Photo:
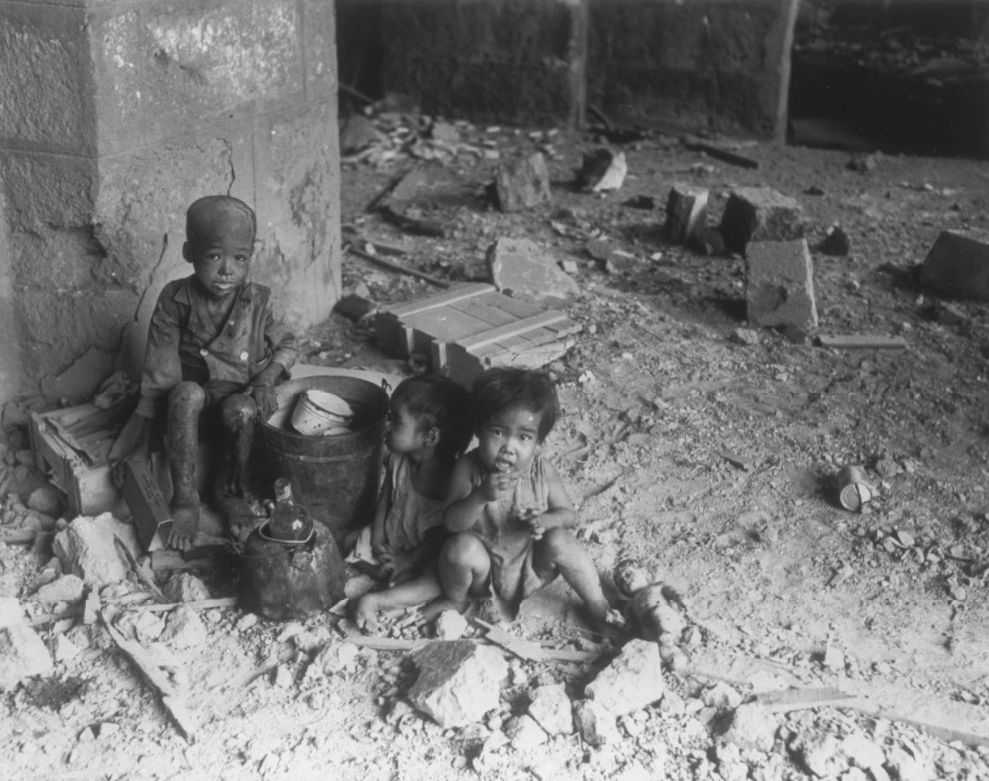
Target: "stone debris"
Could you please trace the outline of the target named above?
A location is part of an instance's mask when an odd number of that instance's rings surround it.
[[[885,761],[885,754],[882,748],[874,741],[868,738],[860,732],[853,732],[842,738],[841,749],[845,756],[857,767],[875,773],[876,769],[881,769]]]
[[[676,182],[670,190],[666,206],[666,221],[664,225],[664,235],[668,241],[679,244],[686,244],[701,229],[706,227],[709,192],[706,188],[700,188]]]
[[[701,254],[707,256],[720,256],[725,254],[726,250],[725,240],[719,227],[700,226],[694,234],[688,239],[688,247]]]
[[[140,643],[146,645],[157,641],[165,629],[165,620],[156,613],[145,610],[138,610],[125,613],[115,621],[116,628],[126,636],[131,636]]]
[[[703,705],[719,710],[733,710],[740,706],[742,698],[740,693],[732,686],[722,681],[719,681],[704,689],[700,698]]]
[[[747,781],[749,769],[747,763],[743,761],[739,747],[732,743],[722,743],[715,746],[715,755],[720,775],[725,781]]]
[[[907,751],[904,747],[898,745],[891,748],[887,754],[885,766],[894,779],[901,781],[934,781],[935,777],[933,768],[920,757]]]
[[[751,324],[766,327],[792,327],[804,330],[814,328],[819,324],[814,289],[812,259],[805,239],[792,241],[753,242],[749,245],[747,254],[746,289],[747,317]]]
[[[504,212],[516,212],[529,209],[552,200],[548,168],[544,156],[537,152],[530,155],[511,160],[502,161],[498,167],[494,185],[497,207]]]
[[[936,294],[951,298],[970,299],[985,301],[989,300],[989,231],[975,230],[947,230],[941,232],[919,269],[918,277],[921,284]]]
[[[882,153],[877,151],[869,154],[853,156],[847,163],[847,169],[861,173],[867,173],[875,170],[882,158]]]
[[[429,135],[435,141],[451,143],[458,143],[460,140],[460,133],[458,129],[454,124],[440,120],[434,119],[429,128]]]
[[[615,152],[606,148],[599,148],[583,155],[582,164],[576,175],[576,185],[578,189],[594,192],[599,192],[619,189],[622,185],[627,174],[627,164],[624,152]]]
[[[52,661],[44,642],[27,622],[21,604],[13,597],[0,597],[0,691],[9,691],[16,687],[18,683],[29,677],[50,675],[53,671]]]
[[[582,739],[591,746],[598,747],[617,744],[621,739],[615,715],[600,703],[593,700],[581,700],[575,704],[573,714],[575,725]]]
[[[585,687],[584,696],[611,712],[615,717],[633,712],[661,699],[666,688],[662,673],[662,666],[657,643],[634,638],[623,646],[619,655]]]
[[[743,750],[753,749],[769,753],[773,746],[778,725],[777,718],[765,707],[756,703],[747,703],[738,706],[732,713],[731,722],[723,737],[725,741],[733,744]]]
[[[794,737],[790,745],[791,750],[805,767],[815,776],[829,778],[836,777],[839,771],[845,768],[841,756],[841,746],[838,740],[833,735],[814,730],[805,730]]]
[[[178,649],[187,649],[199,647],[208,640],[208,631],[204,623],[195,609],[182,605],[172,610],[166,619],[165,627],[160,636],[161,640]]]
[[[63,572],[78,575],[88,585],[100,586],[118,582],[126,578],[130,568],[115,546],[114,538],[120,539],[136,560],[140,553],[134,529],[131,525],[120,522],[108,512],[95,517],[81,516],[76,518],[62,531],[55,536],[53,549],[61,564]]]
[[[42,602],[50,603],[61,602],[76,602],[83,597],[85,585],[82,579],[75,575],[70,574],[62,576],[48,584],[42,586],[34,593],[34,598]]]
[[[417,709],[433,719],[440,726],[446,728],[479,722],[486,712],[499,706],[501,683],[508,675],[508,666],[501,654],[495,649],[464,640],[434,642],[415,652],[413,660],[420,672],[408,695],[408,699]]]
[[[335,641],[326,643],[313,660],[307,670],[307,675],[331,675],[354,667],[359,657],[360,652],[358,647],[352,643],[344,641],[340,642]]]
[[[826,255],[833,256],[847,256],[851,250],[849,238],[845,232],[839,225],[835,224],[829,228],[824,238],[817,246],[818,251]]]
[[[73,641],[63,634],[59,634],[55,636],[53,652],[54,661],[59,664],[66,664],[78,656],[81,650]]]
[[[805,233],[800,204],[794,199],[768,187],[745,187],[731,191],[719,227],[727,249],[739,253],[746,253],[749,242],[782,241],[802,238]]]
[[[539,245],[528,239],[500,238],[487,251],[487,260],[492,280],[498,290],[539,300],[549,299],[564,300],[580,291],[578,283],[556,265],[556,261]]]
[[[507,719],[503,729],[504,733],[509,739],[516,750],[525,751],[547,742],[547,733],[534,718],[526,714]]]
[[[735,343],[750,346],[754,346],[760,344],[761,338],[759,331],[747,328],[735,328],[730,335],[730,340]]]
[[[340,132],[340,148],[341,154],[346,155],[357,153],[382,140],[383,135],[377,128],[371,119],[361,114],[352,114],[341,123]]]
[[[58,517],[63,507],[63,494],[56,488],[49,484],[37,488],[29,495],[27,504],[28,508],[49,516]]]
[[[435,635],[438,639],[445,640],[457,640],[464,636],[468,629],[468,625],[467,621],[461,613],[455,610],[444,610],[437,617],[435,623]]]
[[[202,580],[188,572],[176,572],[171,575],[162,590],[166,598],[173,602],[193,602],[212,598],[209,590]]]
[[[246,613],[240,617],[235,624],[235,629],[240,632],[244,632],[255,626],[258,622],[258,616],[253,613]]]
[[[563,734],[569,734],[573,732],[573,723],[572,704],[566,693],[563,683],[539,686],[532,693],[532,698],[527,711],[549,735]]]

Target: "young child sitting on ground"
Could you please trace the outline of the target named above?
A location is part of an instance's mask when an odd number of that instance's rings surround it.
[[[541,447],[559,415],[558,401],[553,383],[543,373],[513,368],[494,368],[482,374],[474,384],[472,399],[478,447],[459,460],[453,472],[445,525],[452,534],[444,544],[435,570],[392,590],[391,605],[412,605],[434,599],[425,612],[428,617],[450,607],[463,611],[471,596],[483,596],[489,589],[504,616],[513,618],[522,600],[561,574],[582,600],[595,627],[602,628],[614,616],[605,597],[592,559],[566,527],[574,526],[577,516],[555,468],[541,455]]]
[[[139,404],[116,440],[108,457],[112,463],[147,447],[152,420],[164,417],[166,451],[172,483],[170,547],[187,550],[197,533],[200,512],[197,461],[200,426],[219,426],[223,432],[226,462],[221,494],[243,498],[247,493],[248,465],[257,419],[272,415],[276,406],[274,388],[298,357],[295,338],[273,314],[268,287],[247,281],[256,233],[256,219],[253,210],[240,200],[227,196],[208,196],[195,201],[188,209],[183,257],[194,266],[193,275],[168,283],[160,294],[150,322]]]
[[[445,536],[443,520],[454,465],[471,440],[469,395],[460,385],[440,375],[407,378],[396,387],[390,398],[386,441],[388,452],[383,483],[369,532],[371,550],[383,576],[394,586],[420,574],[435,558]],[[373,624],[378,610],[389,608],[392,589],[365,595],[354,606],[360,625]]]

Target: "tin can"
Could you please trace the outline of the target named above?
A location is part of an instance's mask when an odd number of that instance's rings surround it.
[[[861,512],[864,505],[874,497],[875,490],[868,481],[863,466],[845,466],[838,473],[836,477],[836,484],[838,503],[842,508],[852,512]]]

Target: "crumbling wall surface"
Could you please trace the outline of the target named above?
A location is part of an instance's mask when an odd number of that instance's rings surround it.
[[[601,109],[611,119],[625,123],[699,130],[744,131],[766,136],[773,132],[781,81],[780,67],[784,37],[786,0],[589,0],[588,104]]]
[[[380,82],[382,89],[406,94],[421,102],[422,109],[428,113],[502,121],[566,123],[574,110],[573,69],[580,44],[580,0],[380,0],[379,5],[381,64]],[[344,73],[363,73],[366,79],[367,63],[357,59],[361,53],[348,50],[340,65]],[[342,18],[358,19],[363,0],[339,0]]]
[[[260,230],[252,276],[275,288],[289,315],[301,327],[325,318],[340,292],[339,161],[336,116],[336,61],[333,4],[325,0],[66,0],[59,3],[0,0],[0,251],[0,302],[11,301],[8,333],[18,335],[0,350],[0,401],[15,393],[61,388],[55,379],[80,359],[101,370],[122,346],[132,358],[140,355],[150,311],[163,284],[192,270],[181,256],[185,207],[201,194],[230,193],[256,206]]]

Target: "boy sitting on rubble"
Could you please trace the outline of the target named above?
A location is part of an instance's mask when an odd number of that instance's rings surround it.
[[[139,403],[109,452],[111,463],[147,448],[152,420],[164,418],[166,451],[173,488],[170,510],[172,526],[167,545],[180,550],[189,550],[198,529],[200,511],[197,454],[201,426],[219,426],[223,433],[225,469],[219,492],[224,496],[248,498],[248,464],[257,420],[270,416],[276,409],[274,385],[284,378],[298,355],[295,338],[273,314],[269,288],[247,280],[256,234],[256,215],[246,203],[229,196],[209,196],[196,200],[187,210],[183,257],[194,266],[194,274],[167,284],[160,294],[150,322]]]
[[[443,518],[453,467],[471,439],[469,394],[455,382],[439,375],[408,378],[396,387],[390,398],[386,440],[388,451],[383,482],[372,523],[362,532],[357,548],[365,547],[368,540],[379,574],[395,585],[411,579],[434,561],[445,536]],[[378,610],[393,607],[392,598],[395,588],[362,596],[354,606],[355,619],[362,627],[374,625]]]
[[[544,373],[513,368],[494,368],[483,373],[474,384],[472,399],[478,447],[458,460],[452,476],[448,507],[443,520],[451,535],[443,545],[435,570],[393,590],[392,605],[413,605],[432,600],[425,614],[434,615],[446,608],[465,610],[470,598],[490,592],[503,615],[513,619],[522,600],[561,574],[582,600],[593,624],[599,628],[619,620],[604,596],[594,563],[567,527],[574,526],[577,516],[555,468],[541,454],[542,444],[555,423],[560,408],[554,386]]]

